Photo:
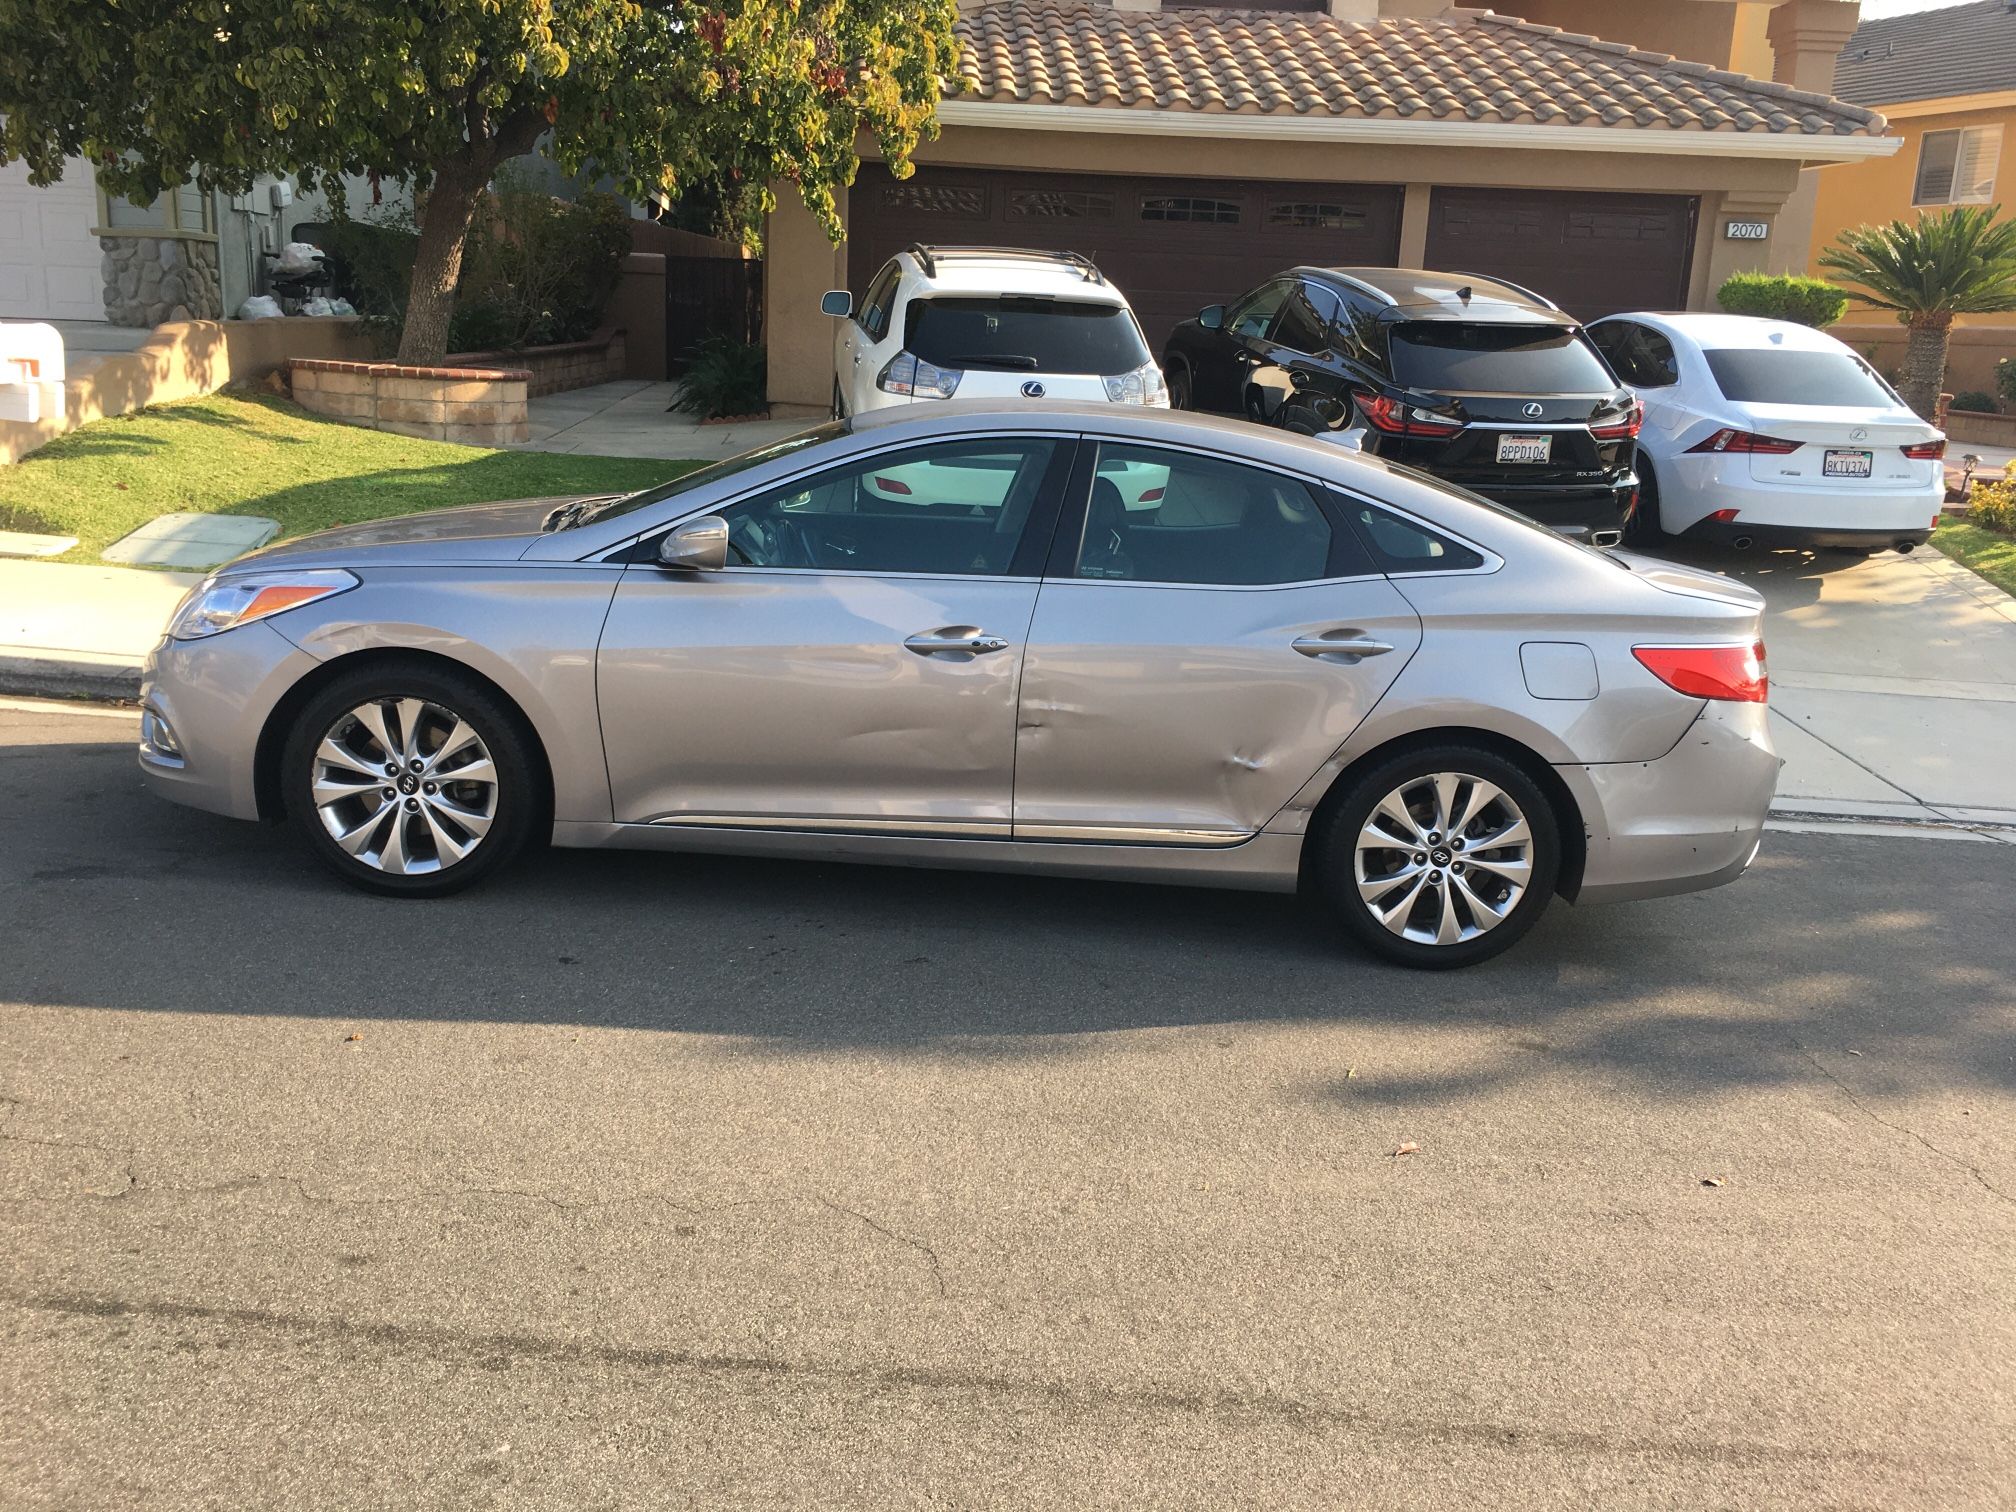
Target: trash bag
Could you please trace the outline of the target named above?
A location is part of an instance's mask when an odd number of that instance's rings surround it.
[[[337,313],[332,300],[322,296],[314,296],[303,302],[298,313],[304,316],[316,317],[333,315]]]
[[[332,308],[330,313],[340,316],[353,316],[357,314],[355,307],[346,298],[338,297],[332,301]]]
[[[284,313],[278,301],[274,297],[263,295],[255,295],[246,299],[238,309],[238,318],[242,320],[251,320],[282,317]]]
[[[318,270],[321,264],[322,254],[319,248],[304,242],[287,242],[283,247],[277,259],[277,270],[283,272],[299,272]]]

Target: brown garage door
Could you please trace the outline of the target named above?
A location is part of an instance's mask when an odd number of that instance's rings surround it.
[[[1585,320],[1624,310],[1675,310],[1685,308],[1697,202],[1688,197],[1437,188],[1433,191],[1427,257],[1430,268],[1497,276],[1535,290]]]
[[[1226,301],[1284,268],[1296,265],[1392,265],[1397,254],[1400,192],[1397,186],[1221,181],[920,168],[911,179],[895,181],[880,164],[864,164],[849,200],[849,282],[858,298],[882,263],[909,244],[981,244],[1078,251],[1091,256],[1134,305],[1152,349],[1159,352],[1171,328],[1207,304]]]

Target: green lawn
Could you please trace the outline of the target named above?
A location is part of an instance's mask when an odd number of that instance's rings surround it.
[[[2016,538],[1957,520],[1949,519],[1938,527],[1931,539],[1933,545],[1950,558],[1966,566],[2007,592],[2016,595]]]
[[[104,547],[153,517],[172,512],[251,514],[277,519],[283,538],[335,525],[437,508],[519,497],[637,490],[699,467],[699,462],[488,450],[403,437],[319,419],[276,397],[219,394],[89,424],[0,471],[0,528],[77,536],[80,544],[62,560],[94,561]]]

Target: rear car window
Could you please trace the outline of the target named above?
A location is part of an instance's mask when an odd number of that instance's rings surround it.
[[[945,368],[1080,374],[1108,376],[1134,371],[1152,360],[1132,313],[1120,306],[1023,296],[914,298],[908,307],[904,348],[930,364]]]
[[[1403,322],[1392,327],[1390,347],[1394,380],[1412,389],[1442,393],[1566,394],[1614,392],[1618,383],[1583,334],[1551,326],[1497,325],[1450,322]]]
[[[1731,401],[1831,407],[1892,407],[1900,402],[1881,378],[1863,361],[1849,352],[1755,349],[1706,349],[1704,355],[1722,395]]]

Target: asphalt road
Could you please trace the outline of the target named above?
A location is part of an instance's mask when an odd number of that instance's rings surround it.
[[[813,865],[557,853],[473,896],[418,906],[365,898],[324,879],[283,834],[174,809],[140,792],[124,719],[0,710],[0,1507],[824,1506],[1988,1508],[2016,1500],[2016,847],[1916,839],[1775,835],[1744,882],[1697,898],[1553,914],[1513,957],[1461,975],[1411,975],[1357,957],[1292,900],[1224,893]]]

